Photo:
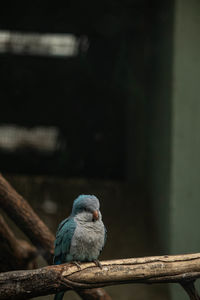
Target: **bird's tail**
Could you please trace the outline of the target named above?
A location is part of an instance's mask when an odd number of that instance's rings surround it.
[[[64,292],[60,292],[56,294],[55,293],[54,300],[62,300],[64,295]]]

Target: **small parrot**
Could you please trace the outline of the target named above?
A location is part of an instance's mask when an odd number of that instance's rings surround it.
[[[58,227],[56,235],[54,257],[54,264],[61,264],[67,262],[71,262],[75,263],[80,268],[79,262],[93,262],[101,268],[101,263],[97,260],[105,244],[106,240],[107,232],[102,220],[100,209],[99,199],[93,195],[81,195],[75,199],[73,204],[72,211],[69,217],[63,220]],[[60,292],[55,295],[54,300],[62,300],[65,292]]]

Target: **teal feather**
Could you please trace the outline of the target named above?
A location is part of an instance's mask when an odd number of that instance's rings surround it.
[[[56,234],[55,246],[54,255],[54,264],[58,264],[63,263],[67,261],[67,256],[69,253],[71,242],[76,226],[76,222],[73,220],[75,219],[70,217],[61,222],[61,223],[58,228],[58,230]]]
[[[71,241],[72,238],[76,227],[76,224],[73,218],[69,217],[61,222],[58,228],[56,235],[56,239],[54,245],[55,245],[54,256],[54,264],[60,264],[66,262],[66,258],[68,253],[69,253]],[[64,295],[64,292],[60,292],[56,294],[55,293],[54,300],[62,300]]]
[[[62,300],[64,295],[64,292],[60,292],[56,294],[55,293],[54,300]]]
[[[95,196],[91,195],[81,195],[74,201],[71,215],[60,223],[56,235],[54,255],[54,264],[58,265],[67,262],[73,261],[75,258],[80,261],[90,261],[96,259],[97,253],[99,256],[98,250],[94,250],[93,254],[87,251],[82,255],[81,248],[79,244],[79,250],[77,247],[77,253],[74,259],[74,252],[70,253],[71,244],[75,231],[77,225],[76,221],[76,216],[84,211],[92,213],[95,210],[99,210],[99,201]],[[104,226],[104,240],[102,244],[100,244],[99,252],[101,252],[103,247],[105,244],[107,236],[107,232]],[[62,300],[65,292],[60,292],[55,295],[54,300]],[[101,241],[101,236],[100,239]]]

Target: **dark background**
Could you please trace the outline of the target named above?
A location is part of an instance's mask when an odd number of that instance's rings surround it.
[[[1,123],[14,124],[30,127],[39,125],[50,126],[57,126],[62,134],[64,147],[49,157],[36,153],[26,151],[22,154],[16,153],[9,155],[2,153],[1,167],[3,171],[36,174],[51,174],[73,176],[86,176],[100,178],[111,178],[126,179],[128,175],[127,165],[132,164],[134,179],[141,181],[145,178],[141,170],[145,156],[144,108],[145,78],[145,60],[150,55],[145,53],[151,34],[150,27],[154,26],[149,20],[152,16],[152,11],[147,1],[103,1],[99,2],[87,1],[68,1],[62,5],[36,1],[21,5],[15,2],[11,5],[4,5],[0,12],[0,29],[24,32],[57,33],[71,33],[80,38],[87,37],[89,46],[87,51],[79,51],[78,55],[74,57],[64,58],[29,56],[5,54],[0,54],[0,75],[1,85],[0,94],[1,102],[0,119]],[[131,147],[131,162],[128,157],[130,143],[134,143]]]
[[[33,128],[37,126],[56,126],[61,134],[61,140],[55,152],[49,154],[36,151],[28,146],[11,152],[0,149],[0,170],[21,194],[25,196],[46,224],[55,232],[58,223],[70,213],[72,201],[79,193],[94,193],[100,200],[105,223],[108,229],[108,242],[102,257],[106,259],[160,254],[160,244],[151,211],[151,157],[150,146],[152,142],[149,137],[154,125],[155,97],[159,83],[160,71],[160,52],[163,48],[159,38],[165,36],[170,32],[169,20],[171,13],[170,1],[166,9],[165,4],[154,1],[142,1],[130,0],[96,2],[97,1],[70,1],[50,3],[46,1],[35,1],[21,4],[17,2],[4,4],[0,12],[0,30],[7,30],[23,32],[52,33],[71,33],[82,41],[88,40],[88,47],[86,51],[81,43],[78,55],[73,57],[51,57],[27,55],[0,54],[0,80],[1,84],[0,95],[1,102],[0,117],[0,124],[13,124],[27,128]],[[133,294],[137,295],[136,299],[169,299],[166,286],[152,286],[129,285],[108,288],[113,299],[133,299]],[[54,207],[54,211],[48,211],[48,205]],[[172,44],[170,38],[168,44],[169,50]]]

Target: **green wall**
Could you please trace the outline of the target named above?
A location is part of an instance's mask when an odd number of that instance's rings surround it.
[[[155,39],[157,50],[157,56],[155,61],[157,62],[157,73],[154,77],[155,86],[152,95],[152,106],[149,111],[149,129],[148,166],[149,174],[148,178],[149,188],[149,192],[152,202],[154,220],[156,225],[156,229],[160,237],[161,253],[167,252],[174,254],[200,252],[200,232],[199,234],[200,220],[199,214],[200,208],[200,2],[197,0],[176,0],[173,7],[169,2],[167,7],[162,6],[158,12],[157,24],[159,28]],[[186,300],[187,296],[181,287],[175,285],[171,285],[171,295],[173,300]],[[165,18],[159,18],[165,14]]]
[[[200,250],[200,236],[198,229],[200,222],[199,218],[200,200],[200,2],[196,0],[190,1],[178,0],[176,7],[175,29],[174,42],[174,64],[173,73],[174,77],[173,94],[173,102],[172,114],[173,118],[172,125],[172,158],[171,181],[171,216],[172,220],[171,227],[172,233],[171,246],[172,252],[188,252]]]
[[[171,241],[171,253],[183,253],[200,252],[200,236],[199,232],[200,222],[199,214],[200,208],[200,2],[196,0],[189,1],[185,0],[177,0],[175,8],[174,39],[174,54],[173,77],[172,114],[172,142],[171,186],[170,199],[170,219]],[[180,300],[188,299],[181,289],[177,288],[172,290],[173,299]]]
[[[149,63],[148,74],[148,87],[146,96],[147,102],[147,180],[149,200],[151,207],[153,221],[155,225],[155,232],[159,235],[160,244],[157,248],[158,252],[155,254],[165,254],[169,252],[170,248],[170,203],[169,199],[170,195],[171,145],[171,120],[172,76],[173,32],[173,4],[170,0],[168,3],[161,3],[158,7],[152,19],[151,38],[150,55],[148,58]]]

